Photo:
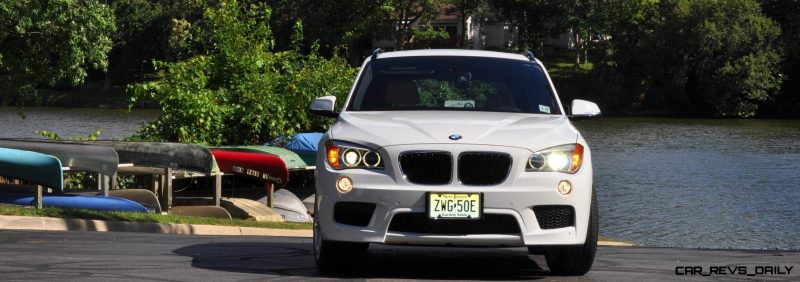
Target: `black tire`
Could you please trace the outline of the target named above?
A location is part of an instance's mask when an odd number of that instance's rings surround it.
[[[545,253],[545,247],[543,246],[527,246],[529,254],[536,255],[544,255]]]
[[[336,272],[348,270],[351,265],[345,264],[358,255],[365,253],[369,246],[369,243],[342,242],[332,241],[322,239],[319,229],[319,224],[315,222],[313,240],[313,249],[315,261],[318,269],[323,272]]]
[[[550,247],[545,250],[545,256],[548,267],[553,274],[565,276],[573,276],[584,275],[591,269],[596,252],[597,246],[599,218],[597,202],[595,192],[592,193],[589,227],[584,245],[572,246],[560,246]]]

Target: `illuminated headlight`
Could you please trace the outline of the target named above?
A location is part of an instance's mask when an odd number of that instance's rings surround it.
[[[554,147],[537,152],[531,155],[526,167],[526,171],[546,171],[570,173],[576,173],[580,168],[582,164],[584,147],[581,145],[576,143]]]
[[[383,164],[379,153],[373,150],[349,143],[328,140],[326,143],[326,160],[331,167],[335,169],[361,168],[374,169],[383,169]]]
[[[347,148],[346,150],[345,148],[343,155],[343,159],[345,166],[349,167],[353,167],[357,165],[361,162],[361,155],[359,151],[355,149],[351,148]]]

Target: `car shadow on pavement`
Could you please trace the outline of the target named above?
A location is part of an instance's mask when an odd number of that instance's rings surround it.
[[[334,273],[320,273],[315,266],[310,243],[291,243],[238,242],[234,243],[213,243],[192,245],[175,250],[174,253],[183,256],[192,257],[192,266],[205,269],[293,277],[363,278],[420,279],[473,279],[490,280],[535,279],[550,276],[550,272],[539,267],[544,264],[543,256],[529,256],[524,248],[508,249],[474,248],[406,247],[372,245],[366,253],[349,258],[348,267]]]

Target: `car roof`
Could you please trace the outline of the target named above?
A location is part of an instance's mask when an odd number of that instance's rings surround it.
[[[528,58],[520,54],[506,53],[502,52],[475,50],[453,49],[422,49],[420,50],[394,51],[392,52],[379,53],[377,56],[378,59],[385,58],[412,57],[437,56],[453,56],[476,57],[496,58],[511,59],[525,61],[529,61]]]

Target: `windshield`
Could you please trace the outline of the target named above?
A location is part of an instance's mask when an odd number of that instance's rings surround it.
[[[561,114],[544,72],[538,64],[519,60],[478,57],[464,57],[443,56],[439,57],[417,57],[383,58],[371,61],[365,68],[348,107],[350,111],[442,110],[514,112],[542,114]]]

